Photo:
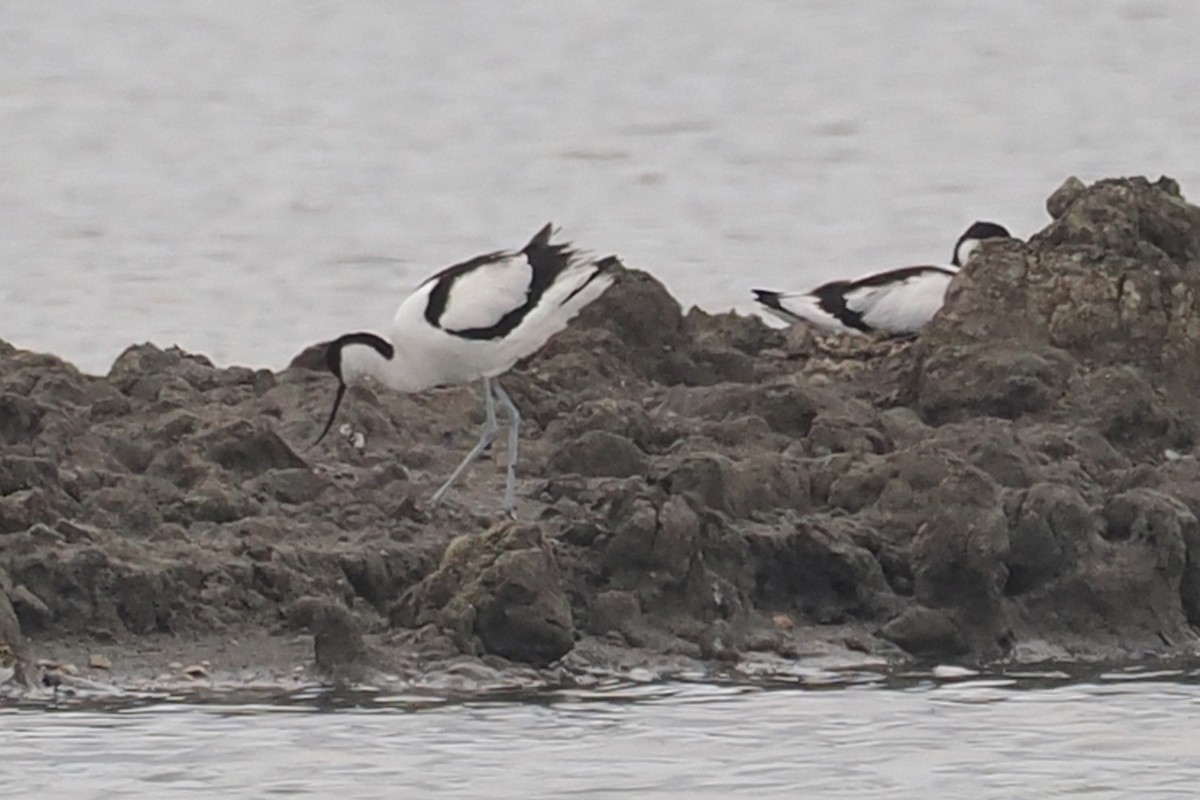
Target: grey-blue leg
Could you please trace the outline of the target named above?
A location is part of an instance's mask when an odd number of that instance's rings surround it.
[[[500,405],[504,408],[509,420],[508,460],[504,509],[511,513],[515,507],[515,491],[520,419],[520,415],[510,397],[497,381],[493,381],[492,386]]]
[[[495,408],[490,379],[484,377],[482,389],[485,407],[485,420],[479,441],[467,454],[463,460],[444,483],[433,495],[430,501],[430,507],[437,506],[444,498],[450,488],[466,468],[477,459],[484,450],[495,440],[498,430]]]

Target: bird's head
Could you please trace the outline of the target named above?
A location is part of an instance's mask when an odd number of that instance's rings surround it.
[[[961,235],[955,246],[952,259],[952,265],[959,267],[965,266],[979,246],[983,241],[991,239],[1004,239],[1011,238],[1009,231],[999,224],[983,221],[976,221]]]
[[[394,357],[394,348],[391,343],[372,333],[359,332],[342,335],[328,344],[325,354],[325,362],[327,369],[339,380],[332,408],[325,426],[313,445],[319,444],[331,429],[348,385],[370,373],[369,362],[381,360],[389,361]]]

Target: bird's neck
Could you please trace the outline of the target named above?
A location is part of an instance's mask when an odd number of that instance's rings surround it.
[[[423,387],[413,380],[410,372],[406,367],[402,351],[397,350],[391,358],[387,358],[373,347],[362,344],[351,344],[343,348],[341,355],[342,360],[341,369],[342,378],[347,383],[359,382],[369,378],[389,388],[400,391],[416,391]]]

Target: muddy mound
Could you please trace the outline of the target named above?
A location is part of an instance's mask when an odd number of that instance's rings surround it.
[[[1069,183],[1051,199],[1058,218],[1028,242],[988,246],[986,257],[971,265],[951,287],[944,310],[922,336],[920,378],[915,402],[928,419],[943,421],[984,413],[1014,419],[1031,413],[1068,419],[1082,413],[1109,435],[1132,445],[1188,447],[1196,434],[1189,403],[1200,391],[1200,342],[1195,301],[1200,285],[1200,210],[1184,202],[1172,180],[1102,181],[1086,190]]]
[[[482,413],[475,387],[453,387],[407,396],[361,386],[349,391],[337,434],[312,449],[335,388],[314,345],[283,372],[215,367],[203,357],[145,344],[129,348],[105,377],[86,376],[58,359],[0,345],[0,644],[26,652],[64,636],[137,643],[142,636],[310,629],[322,644],[324,662],[354,661],[367,651],[383,669],[403,653],[454,654],[545,665],[566,656],[582,667],[609,651],[727,661],[855,650],[888,658],[1113,657],[1191,651],[1200,612],[1200,464],[1193,455],[1200,321],[1194,302],[1200,271],[1200,215],[1170,182],[1135,179],[1065,186],[1050,201],[1056,219],[1027,243],[989,243],[952,286],[944,310],[916,342],[883,342],[774,330],[755,318],[684,311],[652,276],[630,270],[560,336],[502,380],[523,414],[518,522],[499,516],[505,437],[463,478],[446,508],[429,511],[425,501],[476,439]]]

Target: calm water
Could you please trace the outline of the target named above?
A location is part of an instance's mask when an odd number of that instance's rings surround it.
[[[800,287],[831,276],[948,257],[952,243],[970,220],[993,217],[1025,236],[1046,222],[1042,201],[1064,178],[1167,172],[1200,192],[1200,103],[1194,102],[1200,5],[1188,0],[1058,0],[1054,3],[968,4],[947,0],[868,4],[821,0],[647,0],[396,3],[389,0],[213,3],[196,0],[6,0],[0,26],[0,338],[62,354],[89,370],[103,371],[124,345],[146,339],[205,352],[221,363],[280,366],[304,344],[345,330],[385,325],[401,295],[432,269],[477,252],[520,244],[550,218],[581,243],[656,272],[685,303],[746,308],[752,286]]]
[[[1058,676],[940,681],[917,679],[898,685],[863,685],[821,690],[688,685],[617,686],[599,690],[558,692],[527,701],[432,704],[425,698],[379,696],[338,707],[312,695],[270,705],[188,705],[165,702],[103,711],[22,709],[0,714],[0,797],[114,798],[258,798],[262,797],[423,798],[678,798],[916,798],[1192,798],[1200,785],[1200,743],[1194,728],[1200,709],[1200,680],[1195,673],[1110,674],[1077,684]]]

